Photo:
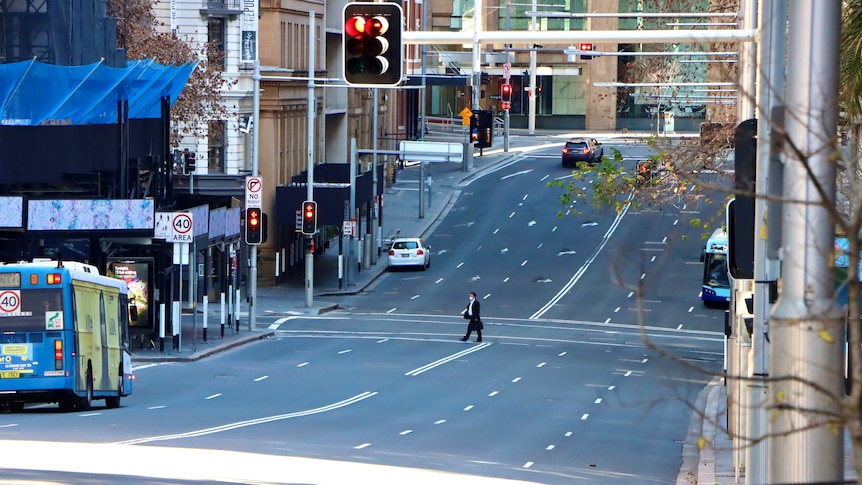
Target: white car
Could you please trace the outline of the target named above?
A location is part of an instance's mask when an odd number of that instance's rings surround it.
[[[388,252],[388,269],[403,266],[417,266],[424,270],[430,267],[430,247],[420,238],[396,238],[393,241]]]

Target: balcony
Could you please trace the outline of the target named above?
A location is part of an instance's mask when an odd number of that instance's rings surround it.
[[[241,5],[240,0],[203,0],[201,6],[200,11],[201,15],[219,17],[230,17],[232,18],[242,14],[243,10]]]

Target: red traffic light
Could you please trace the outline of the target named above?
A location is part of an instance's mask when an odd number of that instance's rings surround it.
[[[259,244],[263,241],[262,228],[262,212],[260,208],[248,208],[246,211],[246,244]]]
[[[394,86],[401,82],[402,72],[402,50],[403,11],[400,5],[393,3],[351,2],[344,7],[344,30],[343,34],[344,60],[344,74],[346,83],[354,85],[385,85]]]
[[[512,96],[512,86],[509,84],[505,84],[501,85],[501,100],[504,102],[511,102]]]
[[[580,52],[581,51],[592,51],[595,49],[594,48],[593,44],[589,43],[581,43],[579,47]],[[592,55],[584,54],[580,54],[581,61],[582,60],[590,60],[594,57]]]

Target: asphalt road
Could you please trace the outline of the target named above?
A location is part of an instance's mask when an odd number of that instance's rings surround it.
[[[701,230],[688,224],[691,218],[705,217],[712,208],[668,205],[616,212],[583,204],[579,212],[557,218],[559,189],[548,188],[548,180],[570,177],[570,170],[561,168],[556,148],[516,161],[461,187],[461,194],[427,239],[434,251],[428,271],[396,271],[381,277],[368,291],[352,298],[350,307],[323,316],[280,319],[276,337],[197,362],[150,365],[137,368],[135,391],[119,409],[60,414],[52,407],[34,407],[19,414],[0,414],[0,436],[5,457],[24,468],[84,472],[73,483],[105,483],[101,473],[159,476],[172,484],[195,478],[243,483],[340,483],[420,483],[485,483],[481,477],[563,485],[579,480],[595,483],[646,484],[675,483],[694,401],[711,377],[697,370],[719,371],[722,359],[722,310],[703,308],[699,301]],[[471,290],[480,295],[486,331],[483,344],[459,342],[466,323],[460,316]],[[82,443],[94,443],[93,461],[62,459],[90,449]],[[626,147],[625,156],[639,158],[644,147]],[[272,326],[276,319],[260,318],[259,325]],[[38,477],[56,479],[56,473],[46,472]],[[644,336],[657,347],[646,348]]]

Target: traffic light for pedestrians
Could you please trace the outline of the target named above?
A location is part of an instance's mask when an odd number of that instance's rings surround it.
[[[504,102],[511,102],[512,98],[512,88],[511,84],[506,83],[501,85],[501,100]]]
[[[314,235],[317,231],[317,203],[314,201],[303,201],[302,218],[302,233],[305,235]]]
[[[193,152],[186,152],[182,155],[184,155],[184,160],[183,170],[186,175],[190,174],[194,172],[196,168],[196,154]]]
[[[401,82],[403,58],[402,34],[403,30],[403,12],[400,4],[394,3],[351,2],[346,5],[343,12],[344,27],[343,38],[344,62],[343,68],[345,81],[349,84],[363,86],[395,86]]]
[[[252,245],[256,245],[261,243],[263,239],[262,234],[263,219],[261,208],[248,208],[246,211],[245,230],[245,239],[247,244]]]
[[[595,49],[594,48],[593,44],[589,43],[581,43],[579,47],[580,52],[581,51],[587,51],[591,52]],[[593,59],[593,56],[589,54],[585,54],[581,53],[580,55],[580,59],[584,61]]]

